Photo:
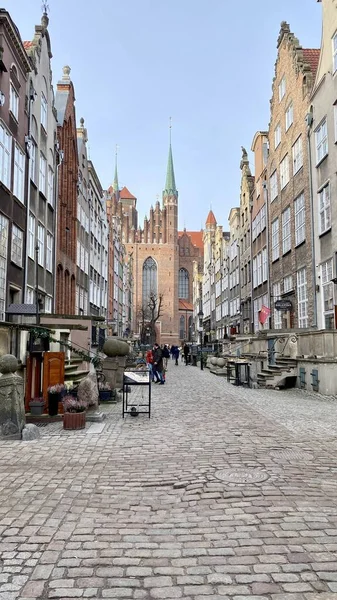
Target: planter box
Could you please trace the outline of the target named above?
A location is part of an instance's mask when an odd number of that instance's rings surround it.
[[[77,413],[73,413],[65,412],[63,416],[63,428],[69,430],[85,429],[86,419],[86,413],[84,410],[83,412]]]
[[[42,415],[44,410],[45,404],[43,403],[31,401],[29,404],[31,415],[38,416]]]

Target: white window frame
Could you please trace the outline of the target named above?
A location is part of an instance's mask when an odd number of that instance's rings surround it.
[[[302,243],[305,239],[305,199],[303,191],[294,201],[295,225],[295,247]]]
[[[334,317],[334,306],[335,302],[334,297],[334,285],[332,281],[333,275],[333,260],[332,258],[321,264],[321,272],[322,294],[322,308],[324,328],[326,328],[327,319]]]
[[[0,179],[5,186],[10,190],[11,184],[11,166],[12,144],[12,137],[3,124],[4,123],[0,123]]]
[[[36,184],[36,164],[37,150],[37,146],[36,142],[32,139],[31,147],[30,152],[30,177],[31,181]]]
[[[303,164],[303,154],[302,135],[300,135],[295,142],[292,147],[293,167],[293,175],[294,175],[302,168]]]
[[[10,82],[9,101],[9,109],[12,114],[16,120],[17,122],[19,119],[19,95],[15,87],[12,82]]]
[[[297,288],[298,310],[298,328],[308,328],[308,293],[307,286],[306,269],[302,267],[297,273]]]
[[[283,284],[283,289],[284,293],[286,293],[292,290],[293,290],[293,279],[292,275],[291,275],[284,277]]]
[[[333,71],[333,75],[337,70],[337,33],[336,31],[332,38],[332,53]]]
[[[53,271],[53,237],[51,233],[47,231],[46,236],[46,270],[47,270],[52,273]]]
[[[25,300],[27,304],[35,304],[35,296],[34,289],[28,286],[27,285],[26,292],[26,296]]]
[[[45,131],[47,131],[48,123],[48,103],[46,98],[43,92],[41,92],[41,124],[43,127]]]
[[[48,314],[51,314],[52,310],[52,297],[46,295],[44,299],[44,312]]]
[[[44,267],[45,262],[44,250],[45,252],[45,230],[44,226],[40,223],[38,223],[38,238],[37,236],[39,250],[38,255],[38,264],[43,267]]]
[[[257,257],[254,257],[253,260],[253,288],[256,288],[257,286]]]
[[[19,228],[13,223],[12,226],[11,250],[11,261],[15,263],[17,266],[22,267],[23,265],[23,244],[24,240],[23,231]]]
[[[262,284],[262,254],[260,251],[257,255],[257,284],[258,286]]]
[[[47,160],[41,151],[40,155],[39,176],[39,190],[44,194],[42,195],[46,196],[46,187],[47,167]]]
[[[275,149],[280,145],[281,141],[281,125],[282,124],[278,123],[274,131],[274,145]]]
[[[289,156],[290,155],[286,154],[280,163],[280,186],[281,190],[284,189],[289,182],[290,178],[289,167]]]
[[[263,282],[267,281],[268,277],[268,259],[267,248],[264,248],[262,251],[262,280]]]
[[[270,178],[270,196],[271,202],[277,198],[278,194],[278,187],[277,174],[277,170],[275,169],[271,175]]]
[[[13,189],[13,193],[20,202],[24,203],[25,177],[25,155],[22,151],[18,144],[16,142],[14,149],[14,166]]]
[[[274,318],[274,329],[282,329],[282,311],[278,310],[276,310],[275,305],[276,301],[281,299],[281,285],[279,282],[275,284],[273,284],[273,290]]]
[[[48,172],[47,193],[47,200],[50,205],[54,207],[54,173],[51,167],[49,165],[48,168]]]
[[[286,110],[285,117],[285,126],[287,132],[293,123],[294,119],[294,109],[293,102],[291,102],[288,106]]]
[[[0,213],[0,320],[3,321],[5,320],[5,314],[7,294],[7,271],[8,249],[8,241],[9,223],[9,219]]]
[[[327,156],[328,152],[328,136],[327,123],[327,119],[325,116],[324,118],[316,129],[315,132],[316,157],[316,166]]]
[[[318,192],[318,200],[319,222],[319,235],[321,235],[327,231],[331,228],[331,211],[330,188],[330,181]]]
[[[35,237],[36,221],[35,217],[31,212],[29,215],[29,219],[28,240],[28,255],[31,259],[35,260]]]
[[[261,214],[261,233],[266,227],[266,205],[264,204],[261,208],[260,212]]]
[[[278,259],[279,259],[280,254],[279,241],[279,218],[276,218],[272,223],[272,262],[273,262]]]
[[[281,102],[285,95],[286,91],[286,82],[284,74],[278,86],[279,96],[279,102]]]
[[[282,213],[282,250],[283,254],[285,254],[291,250],[291,212],[290,207],[287,207]]]

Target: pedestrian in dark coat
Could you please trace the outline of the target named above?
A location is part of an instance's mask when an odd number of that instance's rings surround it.
[[[179,352],[179,348],[178,346],[174,346],[173,357],[175,360],[175,366],[178,366]]]
[[[189,360],[189,356],[190,350],[188,344],[185,344],[183,348],[183,351],[185,360],[185,364],[187,367]]]
[[[164,384],[163,371],[163,358],[162,351],[158,344],[156,343],[155,342],[153,349],[153,373],[154,377],[157,377],[157,382],[159,381],[160,384]]]

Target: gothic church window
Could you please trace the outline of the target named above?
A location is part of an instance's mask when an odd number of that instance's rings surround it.
[[[184,299],[188,299],[189,297],[189,274],[187,270],[183,268],[182,267],[179,271],[179,298]]]
[[[142,296],[143,306],[147,305],[151,293],[157,294],[157,265],[155,261],[152,257],[148,257],[143,264],[142,283]]]

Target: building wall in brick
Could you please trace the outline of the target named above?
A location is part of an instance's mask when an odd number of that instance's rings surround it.
[[[293,276],[293,289],[287,293],[287,297],[292,303],[292,310],[282,313],[282,321],[281,328],[288,329],[300,326],[298,310],[297,273],[301,268],[306,270],[308,311],[307,327],[313,324],[313,291],[310,194],[309,183],[309,167],[306,135],[307,135],[305,118],[309,108],[309,95],[310,65],[305,62],[303,51],[298,41],[290,31],[288,24],[282,23],[278,43],[278,53],[275,68],[275,75],[272,88],[271,113],[269,128],[269,154],[267,166],[267,178],[269,182],[269,244],[270,288],[272,297],[271,308],[277,298],[273,297],[273,286],[279,283],[281,287],[281,295],[284,295],[284,277]],[[295,215],[294,200],[304,193],[305,209],[305,238],[301,244],[295,245]],[[283,253],[282,214],[290,206],[291,247],[289,251]],[[294,174],[292,148],[300,135],[302,140],[303,167]],[[276,261],[272,259],[272,222],[279,218],[279,257]],[[289,158],[289,181],[281,190],[280,163],[287,154]],[[270,178],[276,170],[278,185],[278,196],[272,200]],[[286,111],[292,102],[293,108],[293,122],[286,131]],[[280,124],[281,134],[280,142],[275,148],[275,129]],[[284,77],[285,92],[282,99],[279,95],[279,87]],[[272,309],[272,327],[275,327],[275,313]]]

